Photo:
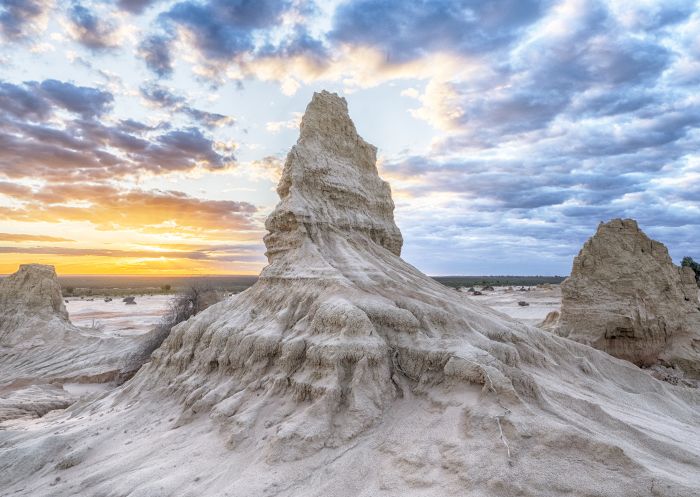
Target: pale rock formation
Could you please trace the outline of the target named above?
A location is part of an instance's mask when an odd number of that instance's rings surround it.
[[[12,275],[0,280],[0,345],[6,347],[25,344],[30,345],[39,339],[44,328],[64,327],[69,324],[68,314],[65,308],[60,286],[53,266],[34,264],[26,264],[20,266],[19,270]]]
[[[698,489],[700,449],[699,393],[658,381],[635,367],[589,347],[513,321],[432,280],[399,258],[402,240],[394,219],[389,187],[376,174],[375,149],[359,137],[348,115],[345,100],[327,91],[315,94],[302,120],[300,138],[288,156],[279,189],[281,201],[268,220],[265,241],[270,262],[255,285],[176,326],[150,362],[125,385],[101,400],[71,407],[64,415],[48,416],[31,429],[10,427],[0,433],[0,491],[11,495],[216,496],[500,496],[690,496]]]
[[[674,265],[664,244],[647,237],[633,219],[615,219],[607,223],[601,223],[594,236],[587,241],[574,261],[571,276],[561,284],[562,294],[561,315],[556,333],[584,343],[641,366],[648,366],[658,363],[677,366],[696,378],[700,373],[700,313],[697,290],[690,268],[682,268]]]
[[[548,313],[543,321],[537,325],[539,328],[552,331],[556,329],[559,325],[560,315],[560,311],[554,310]]]
[[[158,344],[151,343],[151,335],[139,337],[103,337],[95,330],[74,326],[69,320],[54,267],[40,264],[25,264],[15,273],[0,280],[0,421],[23,413],[32,416],[46,412],[45,406],[57,406],[64,408],[78,399],[59,387],[63,382],[122,382],[133,374],[149,357],[150,353]]]

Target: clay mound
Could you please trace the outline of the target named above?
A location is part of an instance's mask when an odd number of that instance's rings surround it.
[[[26,433],[20,429],[0,431],[0,488],[14,495],[101,495],[134,497],[155,495],[302,496],[535,496],[646,495],[689,496],[697,489],[700,446],[699,394],[694,390],[662,383],[631,365],[591,348],[515,322],[439,284],[399,258],[402,240],[395,223],[389,187],[377,174],[374,149],[358,136],[343,98],[326,92],[315,94],[302,121],[300,138],[288,155],[279,189],[280,203],[268,219],[266,242],[269,263],[254,286],[176,326],[148,365],[123,387],[97,402],[75,407]]]
[[[77,327],[70,322],[54,267],[40,264],[25,264],[15,273],[0,281],[0,421],[23,413],[31,416],[47,411],[40,406],[59,406],[63,409],[77,399],[59,388],[62,383],[71,382],[102,383],[114,381],[120,383],[132,375],[145,362],[156,345],[151,344],[151,336],[117,338],[101,336],[96,330]]]
[[[574,261],[571,276],[562,283],[561,316],[557,333],[597,348],[641,366],[648,366],[659,363],[681,367],[686,373],[697,377],[700,373],[700,310],[692,270],[674,266],[664,244],[647,237],[633,219],[615,219],[607,223],[601,223],[594,236],[587,241]]]

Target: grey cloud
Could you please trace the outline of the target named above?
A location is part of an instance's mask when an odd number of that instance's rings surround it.
[[[436,51],[443,50],[471,54],[478,54],[491,51],[515,40],[522,29],[538,19],[544,7],[544,2],[529,0],[500,0],[492,2],[436,0],[415,2],[370,0],[357,0],[344,3],[335,10],[330,38],[335,41],[378,47],[385,53],[389,62],[401,62]]]
[[[13,84],[4,82],[0,82],[0,110],[5,112],[16,118],[25,119],[36,121],[44,119],[50,115],[51,111],[51,106],[47,101],[35,92],[28,88]]]
[[[142,40],[138,46],[138,54],[145,62],[147,67],[156,74],[161,77],[166,77],[171,75],[173,71],[173,59],[171,53],[172,38],[168,35],[151,35]]]
[[[290,2],[274,0],[237,0],[233,1],[217,0],[210,0],[203,2],[185,1],[177,3],[168,11],[161,15],[161,19],[187,29],[193,37],[195,45],[205,58],[223,60],[254,49],[254,36],[256,31],[272,27],[278,23],[282,13],[290,6]]]
[[[44,81],[38,85],[43,94],[52,102],[72,112],[79,114],[84,117],[93,117],[102,115],[110,109],[114,100],[113,95],[109,92],[93,88],[75,85],[70,83],[50,79]]]
[[[7,40],[16,41],[30,37],[32,24],[46,13],[51,2],[44,0],[0,0],[0,32]]]
[[[198,128],[172,129],[167,125],[149,126],[134,120],[123,120],[116,124],[104,124],[100,119],[110,111],[113,99],[111,93],[97,89],[54,80],[47,80],[40,83],[32,82],[21,85],[0,82],[0,173],[8,178],[41,177],[50,180],[63,180],[67,178],[100,181],[111,178],[148,173],[160,174],[202,167],[211,170],[221,170],[234,164],[236,158],[231,154],[218,152],[212,139],[204,135]],[[218,125],[227,117],[187,108],[183,112],[193,111],[193,118],[205,123],[206,127]],[[73,118],[59,117],[55,112],[62,109],[73,113]],[[60,122],[43,123],[51,116]]]
[[[134,14],[139,14],[151,6],[159,2],[161,0],[117,0],[116,3],[120,9],[127,11]]]
[[[159,107],[181,113],[189,117],[200,124],[210,129],[231,124],[235,121],[231,117],[198,109],[188,104],[185,97],[177,95],[170,90],[154,82],[150,82],[141,86],[140,91],[142,96],[147,99],[150,103]]]
[[[95,51],[102,51],[117,48],[117,43],[115,39],[115,35],[117,28],[116,24],[100,19],[93,11],[76,2],[68,11],[68,18],[72,26],[72,33],[76,40],[83,45],[88,48]]]

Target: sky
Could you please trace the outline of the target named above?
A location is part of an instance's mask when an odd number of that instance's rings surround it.
[[[403,258],[431,275],[568,275],[573,258],[599,222],[618,217],[635,218],[648,235],[666,244],[676,264],[685,255],[700,258],[700,10],[697,1],[657,0],[326,1],[214,0],[0,0],[0,274],[13,273],[21,262],[53,263],[61,274],[256,274],[264,265],[264,220],[278,200],[275,188],[287,152],[297,139],[299,120],[313,92],[326,88],[345,97],[359,133],[378,148],[378,170],[392,186],[396,221],[404,236]]]

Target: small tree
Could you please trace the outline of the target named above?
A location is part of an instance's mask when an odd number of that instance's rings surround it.
[[[170,291],[171,290],[171,286],[170,284],[166,284],[162,286],[161,287],[162,291],[166,293]]]
[[[682,259],[681,266],[690,267],[695,273],[695,278],[699,287],[700,285],[700,263],[695,262],[692,257],[687,256]]]
[[[193,285],[180,294],[172,298],[169,304],[169,307],[158,326],[153,330],[148,344],[144,348],[143,353],[147,358],[165,340],[174,326],[186,320],[223,299],[223,294],[208,286]]]
[[[188,319],[221,300],[221,295],[214,289],[208,286],[194,285],[188,288],[181,294],[173,298],[170,302],[168,311],[163,320],[166,325],[171,327]]]

